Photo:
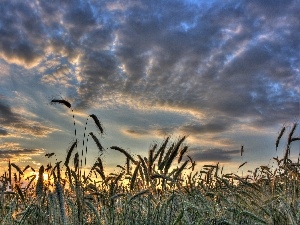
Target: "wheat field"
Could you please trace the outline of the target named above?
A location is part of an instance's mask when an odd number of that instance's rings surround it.
[[[103,165],[101,157],[97,158],[87,174],[81,167],[87,163],[83,155],[89,153],[87,148],[81,151],[77,147],[79,140],[75,133],[76,140],[71,145],[64,159],[54,165],[41,165],[35,175],[28,175],[28,171],[35,170],[29,165],[22,169],[12,161],[8,163],[7,171],[1,176],[0,201],[0,224],[44,224],[83,225],[87,224],[112,225],[170,225],[197,224],[201,225],[250,224],[296,225],[300,223],[300,162],[293,162],[289,157],[292,150],[292,143],[300,140],[295,134],[298,123],[294,125],[287,135],[287,143],[283,159],[273,158],[277,167],[261,166],[243,176],[231,173],[225,174],[219,164],[209,165],[204,165],[200,172],[195,170],[195,161],[188,155],[188,147],[185,143],[186,136],[172,142],[169,136],[159,145],[155,145],[150,148],[147,156],[138,155],[134,156],[119,146],[111,146],[110,150],[120,152],[124,157],[125,165],[117,165],[121,169],[119,173],[107,173]],[[85,132],[82,143],[90,136],[100,152],[105,154],[101,142],[101,138],[92,132]],[[103,127],[96,115],[90,115],[102,135]],[[283,135],[287,131],[283,128],[274,143],[277,148]],[[59,103],[71,108],[71,104],[65,101],[52,100],[52,103]],[[50,153],[45,157],[52,157]]]

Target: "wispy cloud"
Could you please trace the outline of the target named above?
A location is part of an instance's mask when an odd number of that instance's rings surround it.
[[[230,121],[230,117],[228,120],[223,120],[215,119],[214,121],[204,122],[204,124],[196,123],[188,124],[181,127],[180,128],[181,131],[188,134],[194,134],[194,135],[206,133],[206,134],[215,133],[220,133],[229,130],[234,121]]]
[[[6,136],[8,133],[5,129],[0,128],[0,136]]]
[[[39,155],[44,154],[44,150],[42,149],[30,149],[22,148],[18,143],[10,142],[5,142],[0,145],[0,158],[5,159],[17,158],[21,158],[25,159],[25,158],[29,159],[33,156],[35,155]]]
[[[0,158],[4,159],[17,158],[27,156],[25,157],[30,157],[30,158],[34,155],[39,155],[44,153],[44,151],[40,149],[20,149],[16,150],[0,150]]]
[[[136,127],[126,128],[122,130],[124,134],[125,134],[132,137],[138,138],[144,136],[154,137],[156,136],[160,137],[164,137],[171,134],[171,133],[175,131],[174,127],[163,127],[155,126],[151,126],[149,127]]]
[[[48,127],[44,125],[39,122],[27,119],[23,116],[20,114],[13,112],[13,111],[10,106],[7,105],[3,103],[0,98],[0,119],[2,128],[1,129],[1,135],[19,137],[24,137],[27,135],[31,136],[44,137],[53,132],[56,129]]]
[[[192,158],[194,160],[200,162],[229,162],[234,158],[240,153],[240,150],[226,150],[218,148],[210,149],[200,149],[192,148],[194,149],[190,149],[189,154]]]

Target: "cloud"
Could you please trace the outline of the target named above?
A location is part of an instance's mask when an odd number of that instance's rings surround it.
[[[39,22],[38,16],[30,5],[23,2],[18,2],[2,1],[0,4],[1,11],[0,46],[0,56],[5,60],[10,63],[14,63],[29,68],[33,67],[39,64],[39,63],[43,57],[42,51],[43,47],[42,42],[43,31],[42,26]],[[22,21],[21,25],[19,21]]]
[[[138,137],[148,135],[152,134],[151,133],[151,131],[141,128],[129,128],[131,129],[127,129],[122,132],[125,133],[127,135],[134,137]]]
[[[37,155],[44,154],[44,151],[41,149],[19,149],[13,150],[4,149],[0,150],[0,158],[5,159],[9,159],[17,157],[32,157],[33,155]]]
[[[61,85],[68,86],[70,82],[72,79],[71,72],[72,72],[70,68],[66,64],[64,65],[60,65],[56,68],[55,69],[51,68],[51,72],[47,73],[44,74],[41,80],[42,82],[47,84],[54,85],[60,84]]]
[[[299,5],[296,0],[282,1],[239,1],[213,2],[202,4],[180,1],[140,1],[125,4],[119,1],[99,2],[84,2],[80,1],[66,2],[56,1],[27,4],[20,2],[5,1],[1,3],[0,50],[0,57],[10,63],[15,63],[28,69],[47,62],[58,60],[58,64],[50,64],[42,70],[41,81],[46,84],[63,85],[71,93],[76,93],[77,108],[86,108],[93,107],[97,101],[103,104],[128,102],[133,105],[146,105],[201,113],[210,118],[226,117],[230,122],[213,125],[211,121],[181,128],[186,131],[197,132],[211,132],[224,131],[238,120],[250,120],[256,126],[271,126],[299,116],[299,98],[300,90],[295,84],[299,79],[299,58],[300,47],[297,34],[300,28],[299,19]],[[13,113],[6,121],[21,119]],[[8,110],[2,106],[2,111]]]
[[[211,121],[207,123],[202,124],[198,123],[194,123],[181,126],[180,129],[183,133],[196,135],[199,134],[208,133],[206,134],[213,133],[220,133],[228,130],[233,122],[228,119],[229,120],[225,120],[215,119],[215,121]]]
[[[0,120],[2,125],[4,125],[14,123],[20,122],[20,121],[17,115],[13,113],[10,107],[2,102],[1,100],[0,102]]]
[[[7,159],[19,157],[27,157],[31,158],[34,155],[40,155],[45,153],[44,149],[34,149],[22,148],[19,143],[11,142],[5,142],[0,145],[0,158],[5,159]]]
[[[0,136],[6,136],[8,133],[5,129],[0,128]]]
[[[5,104],[1,98],[0,100],[0,121],[2,126],[4,127],[0,129],[0,130],[1,135],[7,135],[17,137],[21,136],[24,137],[24,135],[34,136],[45,137],[49,134],[53,132],[55,129],[50,127],[48,127],[40,123],[41,122],[32,121],[23,117],[19,114],[14,112],[11,108],[11,107]],[[29,113],[28,113],[28,115],[33,115]]]
[[[151,137],[155,136],[164,137],[171,134],[174,129],[175,128],[169,127],[152,126],[148,127],[144,127],[146,128],[140,127],[131,127],[127,129],[126,128],[121,131],[126,135],[136,138],[139,138],[145,136],[151,136]]]
[[[270,8],[257,2],[242,2],[212,3],[214,7],[201,8],[201,15],[195,6],[188,5],[181,2],[173,1],[168,3],[168,8],[161,2],[150,3],[145,1],[139,6],[124,8],[115,18],[115,25],[105,42],[112,50],[91,51],[84,53],[81,62],[85,65],[81,71],[83,75],[80,90],[80,97],[87,107],[95,99],[105,99],[105,96],[113,96],[121,102],[126,98],[131,98],[133,103],[138,102],[182,109],[203,111],[217,115],[221,114],[231,117],[243,118],[252,117],[257,125],[270,125],[284,121],[283,105],[290,109],[289,114],[293,117],[298,115],[299,107],[296,96],[300,91],[291,86],[291,80],[297,74],[295,61],[291,59],[299,54],[299,46],[295,41],[287,42],[280,41],[286,39],[296,40],[292,32],[298,29],[299,25],[292,22],[297,18],[297,14],[293,7],[297,7],[292,1],[287,4],[291,12],[285,16],[287,21],[291,21],[289,25],[282,23],[273,24],[281,19],[281,14],[270,16],[271,8],[278,9],[280,3],[272,2]],[[95,36],[87,32],[85,41],[94,40]],[[111,23],[106,24],[101,25],[111,27]],[[262,11],[254,10],[259,7]],[[103,36],[99,33],[99,39]]]
[[[203,150],[195,148],[191,148],[188,154],[192,157],[193,160],[200,162],[227,162],[231,161],[231,159],[237,156],[240,152],[240,150],[226,150],[218,148],[208,149]]]

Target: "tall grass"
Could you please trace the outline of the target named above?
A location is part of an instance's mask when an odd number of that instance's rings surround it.
[[[120,152],[126,160],[126,166],[117,165],[122,170],[115,174],[105,172],[101,157],[98,157],[87,175],[79,166],[80,155],[77,148],[78,140],[74,142],[67,153],[63,168],[58,161],[53,168],[49,166],[40,166],[38,180],[35,175],[27,177],[24,171],[30,168],[30,165],[22,169],[14,163],[8,162],[8,171],[1,176],[0,199],[0,224],[80,224],[123,225],[138,224],[158,225],[203,224],[273,224],[279,225],[290,224],[300,224],[300,162],[293,162],[289,157],[293,142],[299,141],[299,137],[294,136],[298,124],[295,123],[289,134],[283,159],[274,158],[277,167],[261,166],[242,177],[236,174],[223,174],[218,163],[214,165],[204,165],[200,171],[194,171],[195,162],[188,154],[188,146],[184,145],[185,136],[171,144],[170,137],[166,138],[160,146],[153,146],[146,157],[140,155],[134,157],[122,148],[113,145],[111,149]],[[89,132],[99,150],[104,154],[100,139],[94,133]],[[93,119],[102,135],[104,130],[97,117],[92,113]],[[277,150],[285,128],[280,133],[275,144]],[[71,104],[67,102],[54,101],[70,108]],[[50,180],[44,180],[42,175],[47,172]],[[76,149],[78,153],[73,154]]]

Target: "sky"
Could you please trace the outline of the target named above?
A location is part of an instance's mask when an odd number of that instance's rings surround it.
[[[80,0],[69,1],[1,0],[0,8],[0,168],[6,170],[8,160],[22,167],[29,164],[34,168],[65,159],[68,150],[74,141],[78,140],[77,151],[82,152],[84,139],[89,151],[82,158],[86,158],[88,168],[100,154],[88,133],[93,132],[99,139],[105,150],[101,156],[108,171],[118,171],[117,164],[124,165],[125,157],[122,153],[112,150],[110,146],[119,146],[134,155],[147,156],[148,152],[155,144],[159,145],[170,135],[172,143],[187,135],[185,145],[189,146],[188,155],[196,161],[198,168],[203,164],[220,162],[228,171],[239,172],[238,166],[247,160],[243,170],[269,164],[272,157],[282,157],[287,135],[293,123],[300,120],[300,0],[207,1],[145,0],[118,1]],[[104,128],[104,135],[100,134],[89,114],[96,114]],[[283,125],[288,128],[277,151],[274,144]],[[300,150],[300,143],[293,142],[291,157],[297,160]],[[72,105],[72,109],[60,104],[50,104],[52,99],[68,100]],[[48,158],[44,154],[53,152],[55,156]],[[244,155],[240,155],[240,147],[244,145]],[[298,127],[294,136],[300,136]]]

